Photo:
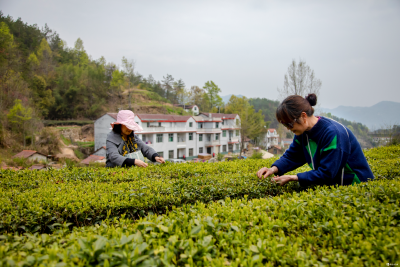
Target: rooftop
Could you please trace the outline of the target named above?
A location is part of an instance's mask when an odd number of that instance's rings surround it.
[[[93,155],[91,155],[85,159],[80,162],[87,165],[93,162],[105,159],[105,157],[101,156]]]
[[[33,150],[23,150],[23,151],[13,156],[13,158],[19,157],[20,158],[28,158],[34,154],[36,153],[44,156],[47,156],[43,154]]]

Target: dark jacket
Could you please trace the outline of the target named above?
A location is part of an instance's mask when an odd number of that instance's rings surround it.
[[[314,170],[297,174],[299,182],[301,186],[307,186],[312,184],[329,185],[341,185],[342,171],[344,167],[343,181],[343,185],[348,185],[367,181],[369,179],[375,179],[364,155],[360,145],[356,138],[350,130],[336,121],[323,117],[321,117],[311,130],[305,132],[299,136],[295,136],[293,141],[289,148],[280,159],[279,159],[271,166],[275,166],[279,169],[277,175],[282,175],[299,167],[306,163]]]
[[[112,131],[107,135],[106,148],[106,167],[126,166],[124,165],[130,166],[134,164],[132,159],[128,159],[122,155],[122,149],[124,141],[123,140],[121,134],[116,133]],[[155,157],[159,156],[154,149],[148,146],[140,139],[134,134],[135,141],[138,146],[138,150],[140,150],[145,157],[154,162],[155,162]],[[126,160],[132,162],[132,164],[127,164]]]

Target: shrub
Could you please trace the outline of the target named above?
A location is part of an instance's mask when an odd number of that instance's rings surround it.
[[[263,152],[254,152],[250,158],[253,159],[262,159],[263,154],[261,153]]]

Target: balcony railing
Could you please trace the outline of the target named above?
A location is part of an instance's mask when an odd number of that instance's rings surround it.
[[[219,128],[198,128],[195,130],[199,133],[205,132],[210,133],[220,133],[223,131]]]
[[[208,141],[206,139],[205,144],[205,146],[211,146],[220,145],[220,140],[216,140]]]
[[[165,127],[160,127],[156,126],[152,127],[153,126],[148,127],[144,126],[143,129],[144,132],[162,132],[166,130]]]
[[[229,140],[229,142],[239,142],[239,138],[237,137],[230,137]]]

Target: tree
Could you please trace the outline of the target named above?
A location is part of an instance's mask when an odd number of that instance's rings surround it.
[[[314,71],[307,65],[305,61],[300,60],[298,65],[294,59],[288,68],[287,72],[284,77],[284,83],[283,88],[279,88],[277,89],[280,95],[281,101],[285,98],[290,95],[299,95],[304,97],[308,94],[313,93],[319,96],[320,89],[322,84],[320,80],[315,77]]]
[[[33,98],[36,105],[42,114],[42,116],[46,117],[49,113],[49,109],[54,105],[55,101],[55,100],[50,89],[47,89],[46,80],[42,77],[37,75],[36,74],[32,80],[32,82],[30,88],[32,89],[33,93]]]
[[[7,115],[8,120],[17,127],[22,126],[23,137],[24,141],[24,148],[26,143],[25,137],[25,134],[26,122],[32,119],[32,112],[31,108],[27,107],[26,109],[22,104],[22,102],[20,99],[16,99],[14,105],[10,111]]]
[[[210,109],[212,109],[214,107],[219,107],[223,106],[223,102],[221,96],[220,98],[219,94],[221,91],[221,89],[212,81],[207,81],[203,87],[204,90],[206,91],[210,105]]]
[[[241,143],[241,152],[244,147],[244,140],[246,137],[251,139],[255,139],[260,136],[263,132],[264,127],[265,123],[263,119],[262,111],[255,112],[254,107],[250,105],[248,100],[245,96],[240,98],[232,95],[230,99],[225,108],[225,112],[229,114],[238,114],[240,118],[239,124],[240,128],[241,140],[240,145]]]
[[[167,99],[172,101],[173,100],[173,96],[171,96],[173,88],[173,84],[174,78],[173,79],[172,75],[167,74],[165,78],[163,75],[162,86],[165,91],[165,96]]]
[[[123,70],[129,81],[129,87],[134,80],[134,72],[135,64],[134,60],[128,60],[127,58],[123,57],[122,60],[122,64]]]

